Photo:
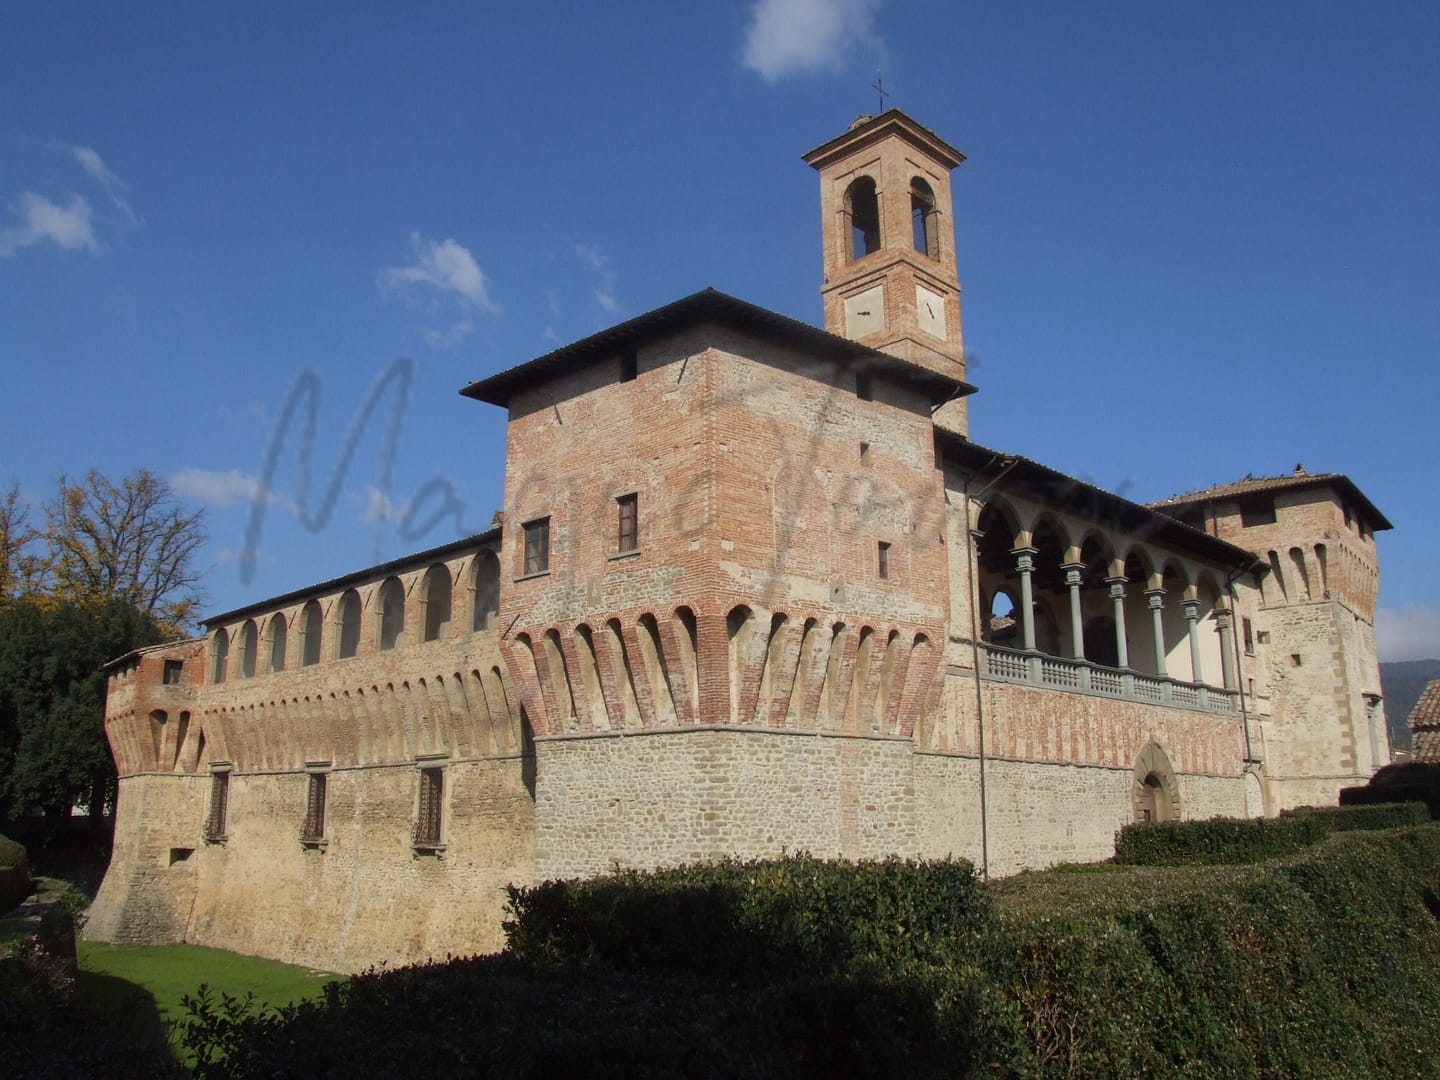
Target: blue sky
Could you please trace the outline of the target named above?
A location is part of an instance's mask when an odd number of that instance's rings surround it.
[[[819,184],[798,156],[874,109],[876,70],[898,105],[970,156],[955,175],[957,236],[976,441],[1023,453],[1140,500],[1295,466],[1348,473],[1397,526],[1381,536],[1383,658],[1440,657],[1440,507],[1436,480],[1440,321],[1440,5],[1426,2],[1195,5],[766,0],[758,4],[553,4],[297,5],[13,3],[0,10],[0,354],[6,376],[1,483],[42,499],[61,472],[154,470],[209,512],[208,611],[222,610],[486,527],[501,501],[504,413],[456,395],[464,384],[709,285],[806,321],[820,321]],[[243,559],[250,501],[283,404],[298,385],[319,397],[309,502],[299,503],[298,424],[281,457],[253,562]],[[321,504],[362,404],[388,378],[326,517]]]

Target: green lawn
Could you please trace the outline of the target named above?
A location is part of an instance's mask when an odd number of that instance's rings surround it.
[[[175,1025],[186,1016],[180,999],[195,993],[201,983],[238,997],[253,992],[257,1002],[279,1006],[317,995],[324,984],[341,976],[259,958],[191,945],[117,946],[83,941],[78,943],[79,974],[78,993],[91,1015],[103,1016],[118,1029],[141,1033],[156,1041],[174,1040]]]

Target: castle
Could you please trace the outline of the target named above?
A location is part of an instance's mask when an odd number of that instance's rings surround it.
[[[200,943],[339,970],[498,947],[506,885],[729,855],[966,856],[991,874],[1110,855],[1115,829],[1129,821],[1271,814],[1297,804],[1326,803],[1389,760],[1372,624],[1379,578],[1374,535],[1390,523],[1344,475],[1295,473],[1228,484],[1146,506],[970,439],[950,179],[963,154],[894,108],[808,152],[822,189],[824,331],[711,290],[687,297],[463,389],[467,397],[509,410],[504,505],[492,530],[209,618],[204,637],[124,655],[110,664],[106,727],[121,776],[114,854],[86,931],[102,941]]]

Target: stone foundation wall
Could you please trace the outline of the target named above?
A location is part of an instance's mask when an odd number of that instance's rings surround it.
[[[86,932],[93,939],[139,943],[182,941],[343,971],[383,962],[395,965],[435,957],[494,951],[504,944],[500,928],[508,883],[533,881],[533,805],[519,757],[448,762],[444,767],[443,851],[422,854],[411,845],[418,795],[418,771],[415,765],[336,769],[329,773],[327,819],[324,846],[303,846],[299,838],[309,780],[304,772],[231,774],[226,838],[221,844],[201,841],[211,779],[181,775],[129,777],[122,782],[116,853]],[[187,858],[171,863],[171,849],[193,851]]]
[[[909,740],[714,728],[617,737],[537,740],[536,869],[540,878],[591,875],[622,867],[649,868],[732,855],[747,859],[805,850],[817,856],[861,858],[918,852]]]

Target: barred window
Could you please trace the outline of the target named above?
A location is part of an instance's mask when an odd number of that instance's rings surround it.
[[[877,565],[878,577],[882,579],[888,579],[890,575],[890,550],[892,545],[888,542],[882,541],[878,543],[877,556]]]
[[[305,817],[302,825],[301,840],[308,843],[316,843],[324,839],[328,775],[322,772],[313,772],[308,775],[308,790]]]
[[[440,767],[429,767],[420,769],[418,810],[412,845],[418,848],[437,848],[441,846],[441,836],[444,770]]]
[[[183,661],[166,659],[164,663],[163,672],[163,685],[180,685],[182,681]]]
[[[214,772],[212,776],[209,810],[205,824],[204,839],[209,842],[220,842],[226,840],[228,801],[229,772]]]
[[[549,571],[550,545],[550,519],[547,517],[524,524],[524,573],[528,575],[541,573]]]
[[[618,510],[618,534],[617,551],[621,553],[638,551],[638,494],[633,493],[618,497],[616,501]]]

